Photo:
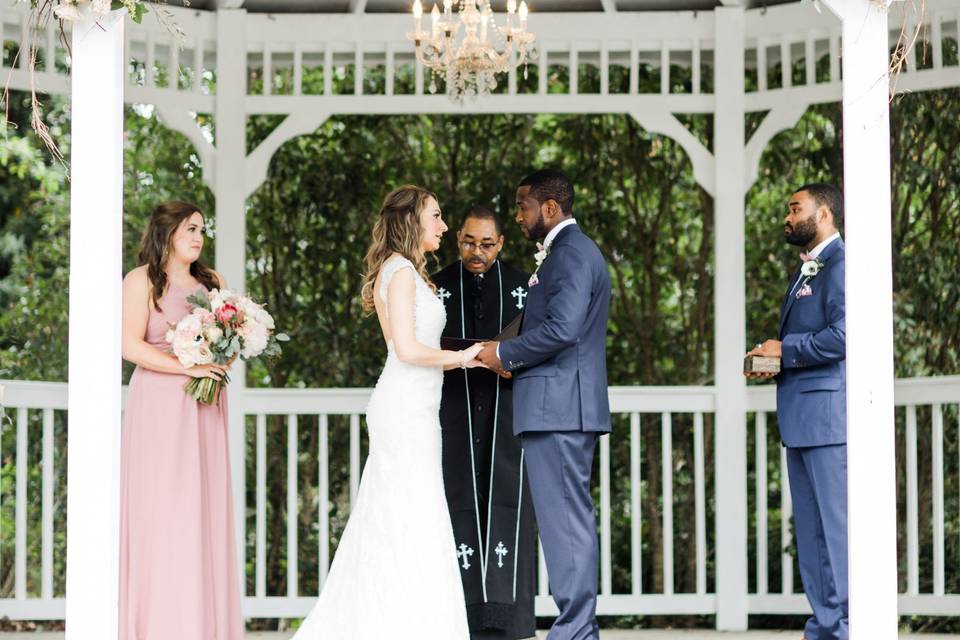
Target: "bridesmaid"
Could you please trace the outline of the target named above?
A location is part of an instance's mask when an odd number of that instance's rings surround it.
[[[123,358],[137,365],[131,379],[122,433],[119,640],[242,640],[244,632],[236,564],[228,449],[225,390],[218,406],[199,404],[182,390],[190,376],[220,380],[230,366],[205,365],[185,368],[169,352],[164,336],[169,324],[178,322],[191,308],[185,299],[199,289],[225,288],[223,277],[199,261],[204,241],[204,217],[195,205],[170,201],[155,208],[141,242],[137,267],[123,279]]]

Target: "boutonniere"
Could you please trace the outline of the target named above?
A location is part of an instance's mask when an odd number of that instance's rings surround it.
[[[550,253],[549,248],[538,242],[536,245],[538,250],[535,254],[534,257],[536,265],[536,270],[531,276],[528,282],[528,288],[539,284],[538,273],[543,262]]]
[[[809,284],[820,272],[825,265],[819,256],[813,257],[805,253],[801,253],[801,258],[803,262],[801,269],[801,274],[804,278],[795,295],[797,299],[812,295],[813,291]]]

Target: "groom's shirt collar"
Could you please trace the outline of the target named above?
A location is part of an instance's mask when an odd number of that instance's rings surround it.
[[[563,228],[577,223],[575,218],[570,218],[560,223],[548,233],[544,241],[544,246],[547,250],[551,246],[556,237]]]

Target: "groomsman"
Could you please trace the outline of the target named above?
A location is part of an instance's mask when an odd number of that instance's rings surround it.
[[[784,228],[786,242],[805,249],[800,255],[801,263],[790,278],[781,311],[779,339],[762,342],[747,355],[781,357],[781,371],[777,376],[777,414],[781,439],[786,449],[801,578],[814,615],[805,623],[805,640],[848,639],[846,390],[845,351],[845,247],[838,230],[843,224],[843,196],[836,187],[826,184],[808,184],[799,189],[790,197]],[[754,378],[766,378],[773,374],[746,374]]]
[[[519,438],[513,435],[513,383],[484,368],[464,370],[456,369],[445,373],[440,413],[444,482],[455,537],[472,639],[477,640],[514,640],[535,636],[534,598],[535,556],[534,513],[526,480],[522,473],[522,452]],[[433,276],[439,298],[444,302],[448,316],[443,336],[461,338],[492,339],[524,310],[529,275],[498,259],[504,244],[501,222],[488,208],[476,206],[469,210],[457,235],[460,259]]]

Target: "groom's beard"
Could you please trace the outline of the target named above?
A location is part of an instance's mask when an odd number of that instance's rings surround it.
[[[788,243],[795,246],[806,247],[816,238],[817,230],[815,216],[811,216],[797,225],[798,226],[785,225],[785,238]]]
[[[524,234],[528,240],[540,240],[546,237],[547,231],[544,218],[541,212],[536,222],[531,228],[523,227]]]

